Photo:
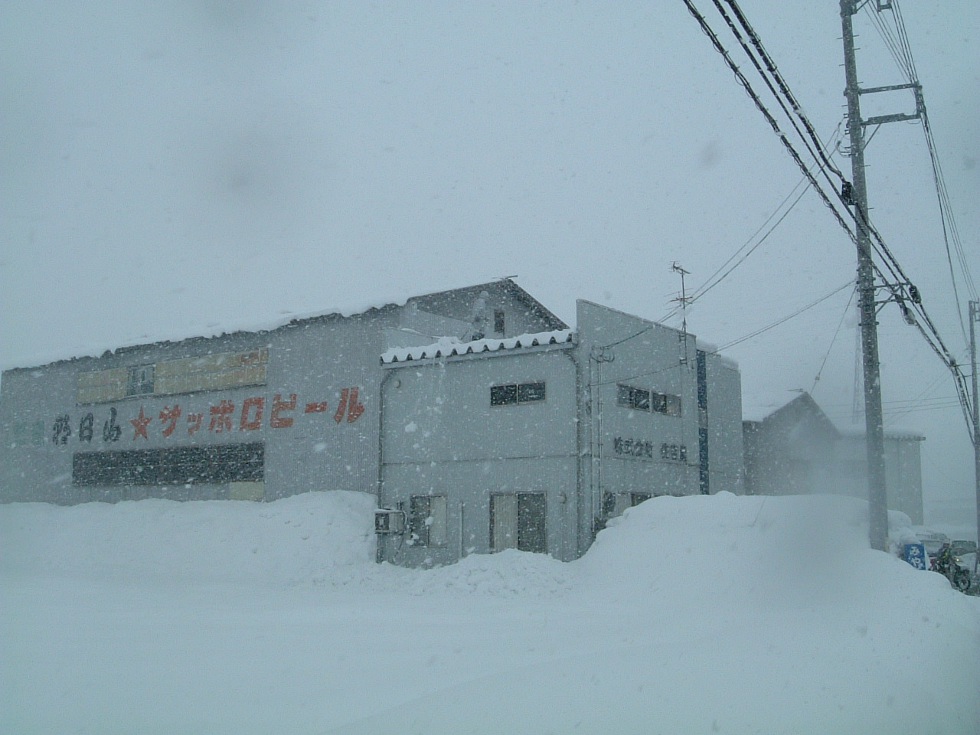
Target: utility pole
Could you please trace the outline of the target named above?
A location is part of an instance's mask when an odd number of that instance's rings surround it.
[[[975,325],[980,319],[980,301],[970,301],[969,306],[972,396],[972,418],[973,430],[972,435],[975,459],[975,478],[977,505],[977,519],[978,545],[980,545],[980,403],[978,399],[977,352]],[[975,555],[974,574],[976,574],[980,557],[980,551]]]
[[[871,548],[883,551],[887,549],[888,524],[884,456],[884,440],[878,352],[876,294],[869,227],[864,157],[865,140],[860,108],[860,92],[857,78],[852,17],[857,11],[856,0],[840,0],[846,84],[845,92],[852,173],[851,205],[853,204],[857,238],[857,285],[859,296],[860,322],[862,342],[867,456],[868,471],[869,533]]]

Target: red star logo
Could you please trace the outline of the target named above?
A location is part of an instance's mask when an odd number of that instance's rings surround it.
[[[129,421],[133,425],[135,430],[133,439],[135,440],[141,436],[145,439],[148,439],[147,426],[151,423],[152,419],[145,416],[143,407],[141,405],[139,416],[135,419]]]

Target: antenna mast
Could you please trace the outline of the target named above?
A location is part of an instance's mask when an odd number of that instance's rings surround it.
[[[673,300],[680,302],[682,313],[682,333],[687,334],[686,316],[686,309],[689,300],[686,295],[685,276],[690,274],[675,260],[671,266],[671,270],[679,274],[681,279],[681,296]]]

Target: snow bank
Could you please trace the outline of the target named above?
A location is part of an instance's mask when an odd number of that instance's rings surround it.
[[[516,551],[466,558],[460,564],[426,571],[374,564],[371,496],[339,492],[307,494],[271,503],[147,501],[62,507],[33,504],[0,506],[0,696],[0,732],[266,733],[270,732],[567,733],[974,733],[980,718],[980,600],[953,592],[944,578],[867,548],[866,508],[860,502],[841,497],[699,497],[654,499],[632,509],[603,531],[586,557],[570,564]],[[893,517],[898,537],[906,533],[902,516]]]
[[[303,494],[268,504],[209,501],[186,503],[163,500],[147,500],[114,504],[92,503],[67,508],[44,504],[14,504],[0,507],[0,530],[4,547],[0,555],[0,573],[51,575],[131,582],[196,584],[248,582],[266,584],[287,585],[321,579],[347,567],[371,565],[374,558],[374,535],[364,522],[376,506],[372,495],[348,492]]]

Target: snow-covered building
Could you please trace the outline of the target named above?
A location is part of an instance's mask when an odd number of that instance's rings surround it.
[[[867,499],[867,449],[863,430],[839,430],[810,395],[804,392],[778,408],[746,409],[744,422],[745,484],[747,494],[784,495],[829,493]],[[920,453],[920,443],[926,438],[918,432],[886,430],[884,436],[886,483],[888,508],[906,513],[915,524],[923,524],[923,508]]]
[[[518,547],[569,560],[582,554],[606,519],[651,495],[742,491],[741,381],[735,364],[699,347],[692,335],[591,303],[579,302],[575,331],[508,278],[485,284],[426,295],[348,315],[337,313],[295,320],[275,328],[121,348],[104,354],[4,372],[0,392],[0,501],[75,503],[149,498],[271,500],[307,491],[341,489],[372,493],[378,497],[379,556],[402,564],[446,563],[468,553]]]
[[[394,511],[400,532],[380,536],[379,557],[408,565],[449,562],[471,552],[488,552],[511,548],[548,553],[560,559],[575,559],[589,547],[599,526],[626,508],[653,496],[742,491],[740,378],[736,364],[698,348],[694,336],[586,301],[577,302],[577,328],[504,340],[481,340],[463,344],[439,343],[424,347],[388,350],[382,358],[386,374],[381,387],[382,456],[379,504]]]

